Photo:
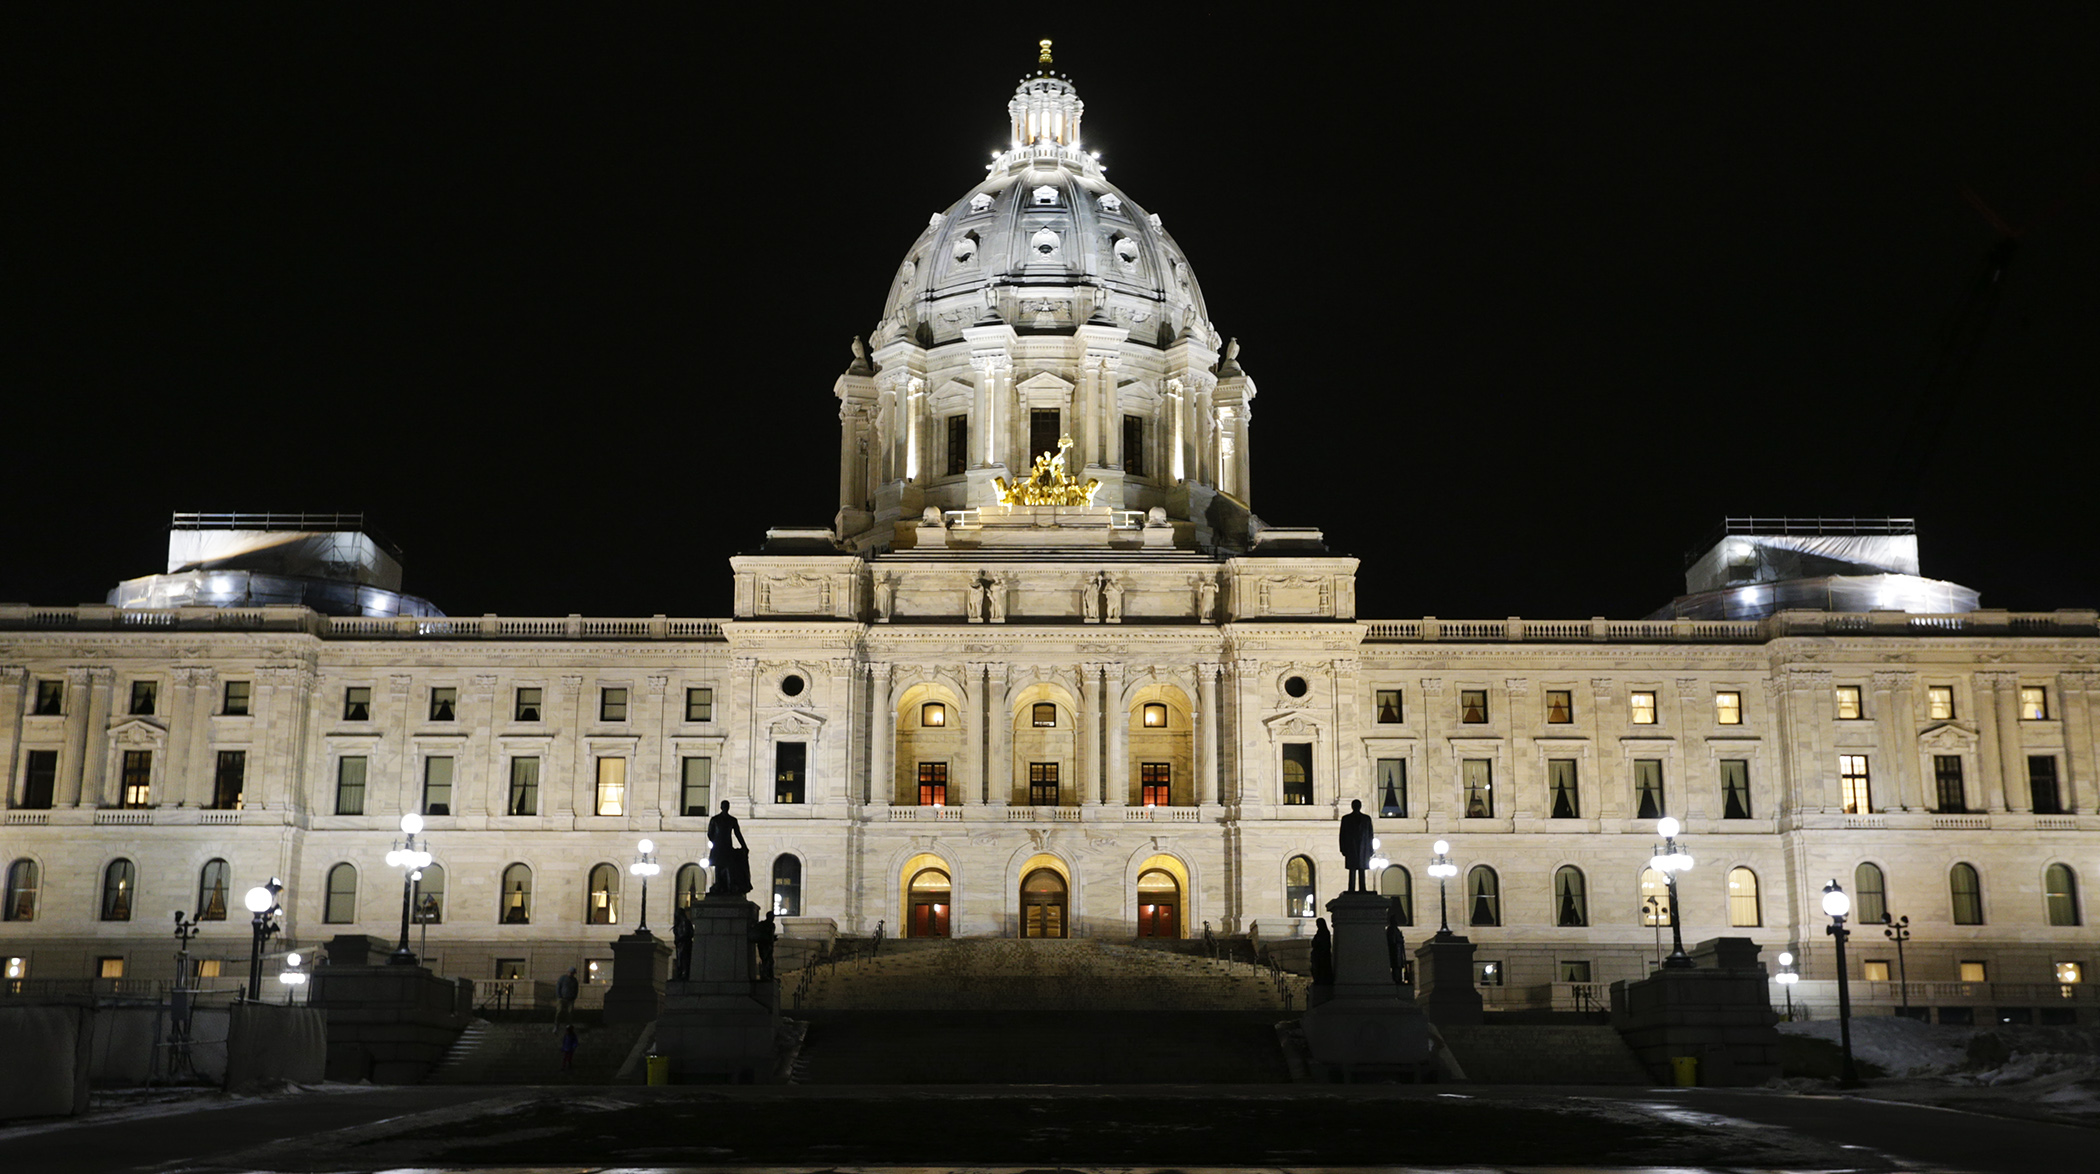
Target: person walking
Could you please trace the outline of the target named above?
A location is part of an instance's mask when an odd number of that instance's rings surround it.
[[[574,1026],[572,1024],[566,1031],[560,1043],[561,1061],[561,1069],[564,1073],[573,1071],[574,1055],[579,1045],[579,1038]]]
[[[557,1000],[557,1006],[554,1025],[557,1031],[565,1021],[571,1025],[571,1032],[573,1036],[574,1011],[580,988],[577,968],[571,967],[567,973],[557,980],[555,992]]]

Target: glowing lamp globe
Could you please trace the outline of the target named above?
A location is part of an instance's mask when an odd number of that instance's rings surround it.
[[[244,904],[251,913],[265,913],[276,903],[274,896],[266,886],[256,886],[245,893]]]
[[[413,836],[423,831],[424,823],[422,816],[418,813],[410,812],[402,816],[399,825],[402,831],[408,835]]]
[[[296,952],[291,952],[286,957],[286,964],[291,967],[299,967],[302,963],[302,956]]]
[[[1433,852],[1438,855],[1446,854],[1449,850],[1449,845],[1447,841],[1441,839],[1434,842],[1432,846]]]
[[[1851,904],[1849,896],[1834,884],[1825,891],[1821,904],[1823,911],[1832,918],[1843,917],[1849,913]]]
[[[1675,837],[1681,830],[1681,824],[1673,817],[1663,817],[1658,823],[1658,833],[1667,839]]]
[[[646,854],[653,852],[655,848],[653,841],[648,839],[642,839],[638,845],[638,849],[641,853]]]
[[[1778,956],[1778,963],[1782,966],[1792,966],[1795,957],[1789,952],[1781,952]]]

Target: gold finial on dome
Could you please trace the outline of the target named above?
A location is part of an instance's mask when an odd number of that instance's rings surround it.
[[[1046,38],[1039,41],[1040,54],[1039,63],[1046,66],[1053,63],[1051,48],[1052,41]]]

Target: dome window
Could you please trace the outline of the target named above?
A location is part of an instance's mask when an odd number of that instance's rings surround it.
[[[1054,206],[1058,203],[1057,192],[1055,188],[1045,184],[1034,189],[1032,193],[1032,203],[1037,206]]]
[[[1113,242],[1113,254],[1117,262],[1126,269],[1135,269],[1139,257],[1139,250],[1134,240],[1126,236],[1120,236]]]
[[[1031,247],[1038,256],[1045,259],[1055,259],[1062,241],[1055,232],[1047,228],[1042,228],[1030,240]]]
[[[975,233],[970,233],[956,240],[952,249],[952,258],[956,265],[967,265],[974,262],[978,253],[979,242]]]
[[[1099,197],[1098,202],[1100,207],[1104,210],[1111,213],[1120,213],[1122,209],[1122,203],[1119,197],[1112,193],[1105,193]]]
[[[971,213],[983,213],[989,209],[993,201],[993,196],[989,193],[980,192],[972,197],[970,204]]]

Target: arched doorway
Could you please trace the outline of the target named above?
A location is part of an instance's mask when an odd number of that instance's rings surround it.
[[[1180,888],[1174,877],[1162,869],[1152,869],[1142,873],[1137,880],[1138,900],[1138,938],[1177,938],[1181,937]]]
[[[926,868],[915,874],[909,884],[909,912],[908,935],[912,937],[945,938],[951,936],[951,880],[946,872],[937,868]]]
[[[1025,875],[1021,887],[1021,908],[1022,936],[1029,938],[1063,938],[1067,936],[1067,886],[1063,878],[1050,868],[1039,868]]]

